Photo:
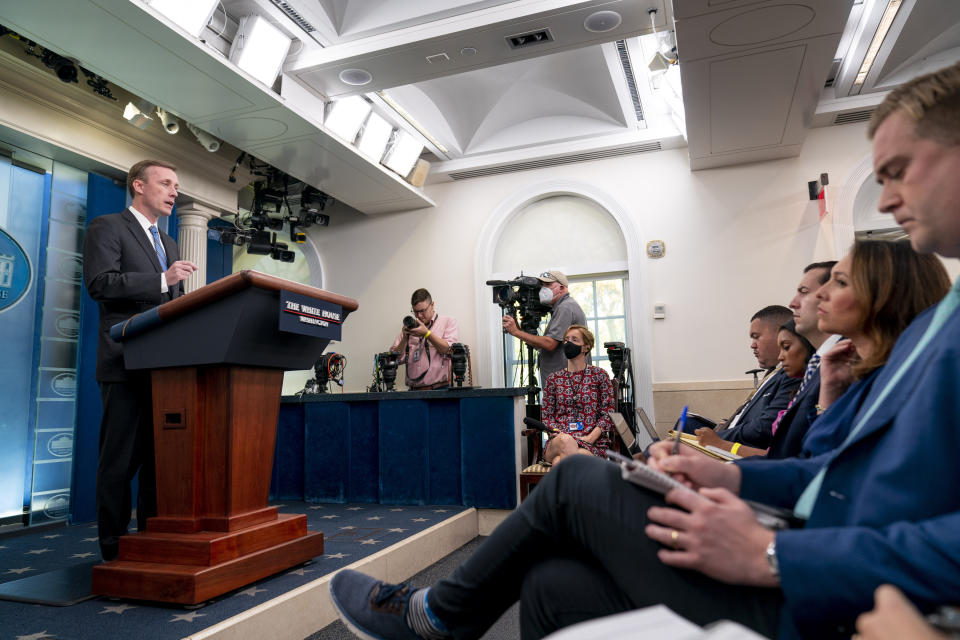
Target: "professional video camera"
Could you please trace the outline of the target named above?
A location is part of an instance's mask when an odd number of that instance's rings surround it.
[[[371,392],[393,391],[398,369],[400,354],[394,351],[380,352],[374,356],[373,379],[373,383],[367,390]]]
[[[550,307],[540,302],[539,293],[542,283],[535,277],[522,275],[512,280],[487,280],[486,284],[493,287],[493,302],[501,307],[507,313],[513,316],[522,330],[531,333],[536,333],[544,315],[550,311]]]
[[[456,386],[463,387],[464,378],[469,366],[469,347],[461,343],[451,343],[450,348],[451,368]],[[468,386],[472,386],[472,370],[471,372]]]
[[[328,383],[332,381],[342,387],[344,371],[346,363],[346,359],[343,355],[336,353],[324,353],[317,361],[314,366],[315,377],[307,381],[303,393],[310,394],[327,392]]]

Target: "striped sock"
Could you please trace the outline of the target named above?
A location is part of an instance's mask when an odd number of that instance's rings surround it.
[[[405,616],[405,620],[410,628],[418,635],[425,640],[444,640],[451,637],[444,624],[431,611],[427,602],[429,587],[415,591],[410,598]]]

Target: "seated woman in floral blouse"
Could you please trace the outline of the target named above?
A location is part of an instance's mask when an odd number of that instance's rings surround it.
[[[605,457],[604,451],[611,446],[614,425],[608,413],[616,408],[612,383],[604,369],[586,364],[585,357],[592,349],[595,343],[593,334],[586,326],[572,324],[566,331],[562,347],[568,360],[567,368],[553,373],[546,379],[542,399],[542,420],[551,434],[544,455],[545,461],[555,464],[568,455],[582,453]]]

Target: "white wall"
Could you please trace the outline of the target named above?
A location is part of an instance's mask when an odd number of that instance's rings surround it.
[[[839,185],[870,150],[863,123],[811,130],[799,158],[695,172],[689,171],[686,148],[428,186],[428,194],[439,204],[435,208],[373,217],[342,210],[333,213],[330,228],[310,230],[324,269],[324,288],[356,298],[361,306],[346,322],[343,342],[332,347],[347,356],[346,389],[356,391],[369,384],[372,354],[388,347],[409,307],[409,295],[421,285],[432,292],[439,312],[459,318],[462,342],[477,345],[477,287],[487,288],[474,274],[475,253],[484,225],[500,204],[533,185],[567,180],[599,189],[627,211],[643,242],[656,238],[666,242],[666,258],[643,262],[647,301],[667,304],[667,319],[633,318],[636,323],[653,323],[652,353],[635,355],[650,358],[655,382],[741,378],[755,363],[748,348],[747,329],[749,315],[764,305],[788,302],[804,265],[812,261],[834,257],[832,234],[819,226],[816,207],[807,201],[807,182],[826,172]],[[490,367],[481,353],[473,356],[481,385],[490,383]]]

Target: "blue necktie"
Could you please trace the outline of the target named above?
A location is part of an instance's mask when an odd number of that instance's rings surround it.
[[[149,228],[153,238],[155,251],[161,267],[161,271],[165,271],[168,267],[166,255],[161,242],[157,227],[152,224]]]
[[[960,278],[958,278],[945,298],[940,301],[929,326],[910,354],[890,378],[883,389],[864,412],[858,412],[859,419],[845,440],[834,452],[831,462],[849,445],[904,375],[926,348],[929,343],[955,309],[960,305]],[[804,520],[809,518],[821,489],[828,464],[822,467],[800,496],[794,509],[795,514]]]
[[[790,400],[785,410],[780,413],[774,421],[772,425],[772,432],[775,434],[784,415],[786,415],[798,400],[806,387],[818,370],[820,365],[821,355],[814,353],[809,360],[801,383],[797,391]]]
[[[794,399],[804,391],[810,381],[817,372],[819,370],[821,357],[819,354],[814,353],[811,357],[809,361],[802,380]],[[790,404],[794,404],[792,400]]]

